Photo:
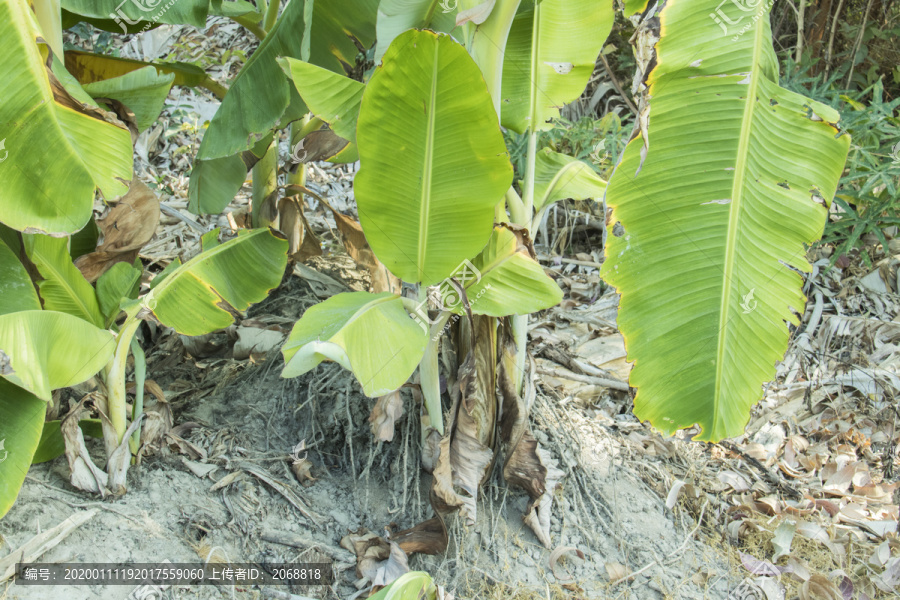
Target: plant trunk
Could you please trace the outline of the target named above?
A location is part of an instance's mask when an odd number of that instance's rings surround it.
[[[263,156],[252,168],[252,224],[253,228],[267,227],[274,222],[276,208],[273,204],[277,190],[277,172],[278,160],[277,143],[273,141]]]
[[[133,338],[141,321],[135,317],[130,317],[123,325],[117,337],[115,354],[107,367],[106,375],[107,397],[107,411],[110,424],[115,432],[116,445],[112,447],[111,438],[106,447],[108,457],[124,439],[127,429],[126,404],[126,371],[127,359]]]

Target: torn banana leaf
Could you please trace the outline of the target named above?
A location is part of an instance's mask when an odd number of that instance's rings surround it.
[[[431,0],[381,0],[378,6],[376,31],[377,43],[374,59],[377,64],[383,57],[394,40],[409,29],[426,29],[437,32],[450,32],[456,28],[456,18],[458,10],[458,2]]]
[[[234,239],[201,253],[171,273],[144,298],[143,302],[160,322],[185,335],[197,336],[226,327],[233,322],[235,315],[247,310],[251,304],[261,301],[281,282],[287,262],[287,242],[270,230],[260,229],[240,234]]]
[[[389,293],[371,294],[367,292],[340,293],[308,309],[294,327],[282,350],[285,361],[282,377],[296,377],[311,370],[324,360],[332,360],[353,372],[368,397],[375,397],[387,394],[400,388],[410,377],[421,360],[428,340],[428,330],[409,317],[400,296]]]
[[[0,142],[0,221],[17,230],[33,229],[50,233],[72,233],[81,229],[91,216],[95,190],[99,188],[108,200],[127,192],[126,182],[132,179],[132,146],[130,132],[110,113],[76,98],[47,67],[50,61],[49,50],[43,40],[27,1],[0,2],[0,50],[8,59],[0,69],[0,78],[7,90],[16,90],[16,94],[8,94],[0,105],[0,122],[5,124]]]
[[[175,73],[160,74],[153,66],[148,66],[120,76],[84,85],[84,90],[95,99],[108,98],[119,101],[127,107],[135,116],[138,130],[142,132],[155,122],[163,109],[166,99],[175,79]]]
[[[629,384],[637,389],[634,413],[665,433],[700,425],[699,440],[713,441],[742,434],[753,404],[761,398],[763,384],[775,376],[775,364],[786,351],[791,325],[798,325],[805,303],[800,272],[810,272],[805,246],[820,238],[851,141],[837,129],[838,111],[778,86],[778,61],[773,46],[767,7],[759,6],[762,17],[740,36],[726,33],[709,14],[722,5],[714,0],[670,0],[660,13],[661,40],[656,45],[655,65],[646,76],[650,100],[649,151],[642,159],[643,137],[637,137],[628,144],[605,195],[623,232],[610,234],[601,275],[621,293],[618,321],[633,368]],[[728,2],[722,10],[738,10]]]
[[[127,31],[126,24],[130,25],[158,23],[177,24],[189,24],[201,28],[205,26],[211,0],[177,0],[173,2],[162,0],[133,0],[129,1],[115,0],[61,0],[61,7],[69,12],[88,17],[122,23],[123,31]]]
[[[171,74],[175,76],[173,85],[189,87],[204,87],[221,99],[225,96],[227,88],[216,82],[205,73],[201,68],[191,64],[178,62],[149,62],[97,54],[74,50],[70,50],[65,53],[65,68],[83,85],[108,80],[151,66],[156,70],[158,75]]]
[[[313,114],[329,125],[334,133],[355,144],[357,121],[365,85],[348,77],[309,63],[290,58],[281,58],[277,60],[289,76],[301,97]]]
[[[531,7],[523,7],[517,14],[511,28],[506,46],[502,78],[502,125],[519,133],[544,130],[553,127],[551,120],[559,117],[561,107],[577,99],[586,88],[603,45],[612,28],[615,15],[612,0],[544,0]]]
[[[277,125],[301,118],[308,110],[276,61],[278,57],[303,58],[305,41],[308,45],[309,62],[340,73],[354,66],[359,50],[352,38],[358,39],[364,48],[374,43],[376,0],[334,0],[314,2],[312,9],[312,23],[309,37],[301,34],[306,30],[304,14],[306,6],[303,0],[293,0],[285,6],[276,23],[235,79],[203,138],[197,158],[203,160],[227,157],[248,149]]]

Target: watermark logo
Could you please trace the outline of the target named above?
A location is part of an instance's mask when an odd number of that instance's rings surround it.
[[[892,155],[892,162],[895,163],[900,164],[900,141],[892,147],[891,157]],[[3,147],[2,142],[0,142],[0,150]],[[2,159],[0,159],[0,162],[2,162]]]
[[[5,445],[5,438],[2,440],[0,440],[0,463],[4,462],[7,459],[8,455],[8,451],[6,451],[4,447]]]
[[[2,140],[0,140],[0,163],[4,162],[7,158],[9,153],[8,152],[5,148],[6,137]]]
[[[755,288],[751,288],[749,292],[742,297],[742,301],[740,305],[743,309],[743,313],[747,314],[754,311],[757,306],[757,302],[754,297]]]
[[[415,313],[411,316],[427,333],[430,326],[440,321],[440,316],[434,319],[429,318],[429,299],[433,300],[441,313],[458,309],[463,302],[464,289],[480,282],[482,278],[482,274],[470,260],[464,260],[454,271],[452,275],[431,288],[427,298],[420,303],[415,309]],[[468,299],[470,307],[488,290],[492,288],[491,284],[486,284],[474,298]],[[437,338],[448,328],[452,322],[448,321],[444,328],[433,337]],[[452,321],[458,320],[459,316],[454,315]]]
[[[735,40],[752,27],[764,15],[768,14],[768,10],[774,5],[774,0],[722,0],[714,11],[709,16],[722,30],[725,35],[736,33],[733,40]],[[743,23],[746,17],[750,17],[750,22]],[[734,32],[736,27],[741,27],[740,31]]]
[[[134,26],[139,24],[143,20],[147,21],[141,32],[148,30],[155,23],[166,13],[171,6],[175,4],[178,0],[169,0],[167,4],[160,8],[160,4],[165,0],[123,0],[109,16],[113,20],[122,28],[123,33],[129,33],[126,24]],[[127,16],[123,8],[129,2],[135,6],[141,11],[147,13],[160,9],[157,14],[144,19],[137,19],[133,20]]]
[[[290,160],[294,164],[298,164],[306,162],[308,154],[303,147],[304,139],[302,139],[292,148]]]
[[[598,142],[594,147],[592,152],[590,153],[589,157],[595,165],[601,165],[608,156],[608,152],[606,152],[606,140],[604,139]]]
[[[444,14],[445,13],[449,13],[457,9],[458,5],[458,0],[452,0],[452,6],[449,0],[441,0],[440,6]]]
[[[734,589],[730,591],[727,597],[727,600],[767,600],[767,597],[763,590],[754,584],[749,578],[745,578]]]

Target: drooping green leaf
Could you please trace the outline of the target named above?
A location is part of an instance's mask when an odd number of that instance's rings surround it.
[[[259,229],[241,235],[198,255],[171,273],[144,298],[145,305],[152,310],[157,320],[183,334],[197,336],[226,327],[232,323],[234,314],[247,310],[251,304],[261,301],[274,288],[280,284],[287,262],[287,242],[269,230]]]
[[[398,36],[370,80],[363,96],[357,129],[357,141],[361,166],[354,183],[361,223],[374,253],[392,272],[405,281],[432,285],[450,274],[464,260],[481,251],[491,235],[494,207],[503,197],[511,184],[512,170],[490,96],[480,72],[464,48],[447,36],[413,30]]]
[[[99,30],[118,33],[122,33],[123,25],[128,34],[135,34],[154,29],[163,24],[157,23],[148,23],[141,21],[136,21],[135,24],[130,24],[126,21],[120,19],[118,23],[112,19],[100,19],[79,15],[63,9],[61,11],[61,22],[63,30],[73,27],[82,22],[87,23]]]
[[[220,214],[234,198],[246,181],[248,172],[265,154],[275,136],[270,132],[252,148],[233,156],[205,161],[195,161],[189,184],[188,209],[196,214]]]
[[[109,98],[120,101],[134,113],[139,131],[144,131],[158,118],[164,106],[166,98],[175,79],[175,73],[159,74],[154,67],[148,66],[121,76],[84,85],[84,90],[94,98]]]
[[[607,184],[589,165],[575,158],[545,148],[536,155],[534,199],[534,209],[537,211],[557,201],[569,198],[574,200],[603,199]]]
[[[247,178],[247,166],[240,153],[232,156],[208,160],[199,160],[194,162],[189,184],[189,199],[188,210],[196,214],[217,214],[222,212],[240,190]]]
[[[438,32],[450,33],[456,26],[456,18],[458,11],[458,2],[451,2],[447,0],[382,0],[378,6],[377,21],[377,43],[375,55],[376,64],[382,59],[389,47],[395,39],[406,31],[412,29],[428,29]]]
[[[338,136],[355,143],[357,122],[362,96],[366,86],[362,83],[320,67],[291,58],[278,59],[282,66],[292,79],[294,85],[309,109],[315,116],[327,123]]]
[[[481,254],[472,261],[472,268],[463,284],[472,313],[498,317],[508,316],[514,314],[525,315],[554,306],[562,300],[562,292],[558,285],[544,273],[543,267],[536,261],[523,241],[523,234],[501,225],[495,226],[491,239]],[[461,315],[464,310],[453,287],[443,283],[440,290],[445,301],[445,307]]]
[[[295,325],[282,350],[285,361],[282,377],[296,377],[311,370],[324,360],[332,360],[353,372],[368,397],[384,395],[401,387],[412,374],[423,356],[428,339],[428,332],[409,317],[400,297],[391,293],[371,294],[367,292],[340,293],[309,308]]]
[[[70,94],[45,66],[47,46],[36,42],[40,35],[33,14],[25,1],[0,2],[0,52],[8,58],[0,68],[0,78],[7,90],[16,90],[0,101],[0,121],[3,125],[0,154],[0,221],[19,231],[28,228],[54,233],[72,233],[82,228],[91,215],[95,189],[99,188],[107,198],[111,199],[127,191],[126,182],[132,178],[132,144],[128,130],[104,120],[108,115],[94,107],[83,105]]]
[[[135,299],[139,291],[142,269],[126,262],[120,262],[115,264],[100,276],[96,283],[96,294],[100,309],[105,318],[105,324],[109,325],[119,313],[121,301],[126,298]]]
[[[800,271],[810,271],[803,246],[820,237],[849,146],[848,136],[838,136],[837,111],[778,86],[778,67],[767,13],[737,39],[724,33],[710,15],[718,7],[715,0],[670,0],[661,13],[662,40],[657,44],[657,64],[648,75],[650,101],[649,150],[642,164],[642,136],[630,141],[610,183],[605,200],[615,209],[610,223],[620,222],[625,233],[610,236],[601,275],[621,292],[618,322],[632,361],[631,385],[636,388],[635,413],[666,433],[698,424],[702,429],[699,439],[714,440],[741,434],[749,416],[749,408],[762,396],[762,384],[775,376],[775,362],[782,358],[789,338],[788,323],[798,324],[804,307]]]
[[[209,7],[209,0],[140,0],[61,0],[61,8],[76,14],[97,19],[110,20],[119,24],[123,33],[128,33],[127,25],[135,26],[142,23],[146,26],[156,23],[179,24],[187,24],[199,27],[205,26]]]
[[[14,503],[21,487],[41,438],[43,422],[46,414],[46,403],[19,387],[0,377],[0,518],[6,515]]]
[[[508,37],[502,76],[502,122],[504,126],[519,133],[549,129],[553,125],[548,121],[559,117],[559,108],[579,97],[586,88],[598,57],[613,24],[614,14],[612,0],[544,0],[531,7],[524,7],[516,16]]]
[[[113,334],[69,314],[45,310],[29,310],[0,316],[0,375],[42,399],[49,401],[52,390],[77,384],[96,374],[112,356],[115,346]]]
[[[0,315],[27,310],[41,310],[41,305],[37,293],[22,263],[9,247],[0,239]]]
[[[304,0],[290,0],[273,28],[239,73],[205,135],[198,153],[199,161],[231,156],[248,149],[280,122],[298,118],[307,112],[297,93],[276,61],[278,57],[301,58],[303,37],[297,33],[304,31]],[[375,0],[334,0],[314,3],[310,62],[336,72],[344,73],[344,65],[353,66],[359,50],[349,36],[353,35],[361,40],[364,46],[371,45],[376,4]],[[290,114],[289,119],[283,119],[287,110]]]
[[[213,80],[198,66],[186,63],[174,62],[148,62],[78,51],[66,51],[65,56],[65,68],[83,85],[103,81],[113,78],[120,77],[132,72],[151,66],[156,70],[158,75],[171,74],[175,75],[173,85],[191,87],[204,87],[220,98],[224,97],[227,89]]]
[[[24,235],[26,251],[30,260],[34,263],[43,279],[38,284],[44,308],[53,311],[65,312],[100,327],[105,326],[105,321],[101,313],[94,289],[74,265],[70,257],[67,238],[56,238],[40,234]]]

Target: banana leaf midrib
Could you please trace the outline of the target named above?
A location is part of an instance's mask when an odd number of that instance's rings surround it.
[[[421,194],[421,207],[419,217],[419,227],[420,235],[418,241],[417,259],[418,263],[419,279],[423,278],[429,237],[429,225],[432,194],[432,185],[434,150],[434,140],[436,120],[436,104],[439,63],[439,52],[440,44],[434,44],[434,56],[432,71],[429,105],[426,109],[428,113],[428,122],[426,131],[425,150],[423,169],[423,182]]]
[[[221,252],[227,252],[235,248],[233,244],[223,243],[199,254],[179,267],[180,273],[173,273],[164,280],[147,295],[147,300],[155,299],[162,295],[172,282],[186,275],[190,275],[202,283],[207,287],[210,287],[200,278],[196,276],[191,268],[208,262]],[[251,237],[261,235],[269,231],[260,229],[244,235],[248,239]]]
[[[764,28],[760,26],[754,28],[753,54],[750,69],[746,105],[742,120],[738,151],[733,180],[726,241],[726,247],[717,341],[716,370],[712,421],[714,429],[719,426],[722,401],[724,368],[726,349],[727,326],[730,319],[729,315],[731,292],[734,282],[733,278],[736,253],[736,243],[739,226],[741,203],[743,199],[743,191],[744,181],[747,174],[747,163],[755,109],[762,72],[761,63],[761,53],[764,40]]]
[[[538,126],[537,107],[538,81],[538,62],[540,54],[540,14],[541,8],[539,4],[535,4],[533,16],[532,41],[531,66],[530,79],[532,83],[530,87],[530,104],[528,120],[528,128],[531,132],[535,132]]]

